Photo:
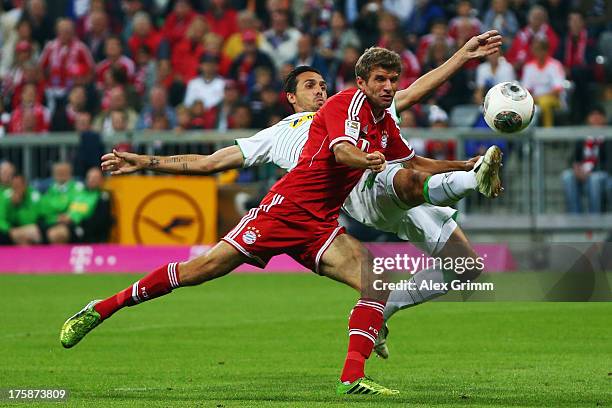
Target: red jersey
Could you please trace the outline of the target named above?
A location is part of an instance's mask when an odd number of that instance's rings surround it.
[[[336,162],[332,147],[341,141],[351,143],[367,153],[378,151],[384,154],[388,163],[410,160],[415,155],[408,143],[401,137],[399,129],[389,113],[385,110],[380,118],[375,119],[365,94],[355,87],[341,92],[330,98],[316,114],[309,131],[308,139],[295,168],[272,187],[271,191],[280,194],[298,205],[318,219],[324,220],[337,219],[341,206],[365,170],[355,168]]]
[[[77,40],[73,40],[67,45],[63,44],[57,39],[47,43],[40,58],[40,65],[47,79],[47,83],[49,87],[59,89],[66,89],[72,86],[76,77],[81,75],[75,70],[80,67],[87,73],[92,72],[94,67],[94,61],[89,50],[85,44]]]
[[[105,82],[105,75],[111,68],[115,64],[121,67],[125,72],[130,83],[134,81],[135,71],[136,70],[134,62],[129,58],[123,55],[115,62],[105,59],[96,65],[96,84],[100,89],[104,88]]]

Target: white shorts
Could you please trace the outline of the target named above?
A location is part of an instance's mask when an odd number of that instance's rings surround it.
[[[363,224],[379,230],[396,234],[400,239],[409,241],[428,253],[434,255],[441,250],[457,226],[455,219],[457,210],[449,207],[439,207],[427,203],[411,208],[400,200],[395,192],[393,185],[393,179],[396,173],[403,168],[401,164],[390,164],[383,172],[376,174],[366,170],[359,182],[351,192],[342,208],[348,215]]]

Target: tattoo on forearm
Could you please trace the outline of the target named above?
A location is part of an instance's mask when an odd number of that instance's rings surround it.
[[[182,163],[194,161],[198,159],[197,157],[189,156],[182,156],[184,157],[178,156],[173,156],[165,159],[163,161],[164,164]]]
[[[188,163],[183,163],[182,166],[182,170],[186,172],[187,170],[188,172]]]
[[[157,167],[160,163],[160,162],[159,158],[155,157],[151,157],[149,162],[148,167],[151,168]]]

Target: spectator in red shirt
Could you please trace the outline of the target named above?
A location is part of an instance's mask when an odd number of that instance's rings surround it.
[[[12,112],[9,124],[9,133],[39,133],[48,131],[50,122],[50,117],[49,110],[40,103],[36,101],[36,86],[33,84],[26,84],[23,88],[21,96],[21,104]]]
[[[44,49],[39,62],[45,78],[47,86],[47,100],[52,111],[55,104],[55,100],[66,96],[69,88],[75,83],[76,78],[74,68],[76,66],[84,67],[89,76],[93,71],[94,65],[93,57],[85,44],[75,38],[74,25],[72,21],[68,19],[62,18],[57,20],[56,29],[57,37],[46,45]]]
[[[208,32],[204,37],[204,48],[206,51],[206,53],[212,54],[217,56],[219,60],[219,67],[218,71],[221,76],[226,77],[228,76],[231,66],[233,61],[227,56],[223,50],[224,43],[223,38],[219,35],[213,32]]]
[[[252,30],[248,30],[243,33],[244,52],[241,54],[234,60],[230,69],[229,76],[237,81],[243,94],[248,92],[252,74],[257,67],[262,66],[269,67],[274,74],[276,72],[274,64],[267,54],[258,49],[256,42],[257,40],[257,32]]]
[[[200,57],[204,54],[205,50],[203,40],[208,28],[205,21],[202,17],[198,16],[191,21],[184,37],[172,48],[171,63],[176,76],[185,83],[197,76],[200,62]]]
[[[126,74],[129,83],[133,83],[135,72],[135,66],[134,62],[123,54],[123,46],[119,37],[117,36],[109,36],[105,42],[105,52],[106,58],[97,65],[96,70],[96,84],[99,89],[104,88],[105,77],[111,67],[118,67],[124,70]]]
[[[506,56],[509,62],[513,64],[517,70],[521,70],[526,61],[535,58],[531,51],[531,44],[535,38],[542,39],[547,41],[549,45],[548,57],[556,53],[559,43],[559,38],[547,22],[548,18],[546,10],[540,6],[534,6],[529,10],[528,21],[528,25],[518,32],[513,41],[510,49]]]
[[[456,10],[457,16],[452,19],[449,24],[449,36],[456,40],[460,37],[460,26],[463,26],[463,30],[468,32],[461,35],[464,39],[463,43],[467,42],[467,40],[473,36],[479,35],[482,31],[482,25],[479,19],[472,14],[473,10],[472,3],[468,0],[462,0],[457,3]]]
[[[402,71],[399,80],[398,89],[404,89],[410,86],[421,74],[421,67],[417,58],[411,50],[407,48],[403,39],[400,35],[397,34],[389,39],[388,47],[387,48],[399,54],[402,62]]]
[[[237,16],[237,12],[226,4],[226,0],[212,0],[210,10],[204,15],[210,27],[211,31],[216,33],[222,36],[225,41],[231,34],[232,34],[238,31]]]
[[[585,117],[590,104],[583,102],[590,100],[589,95],[589,83],[594,76],[593,68],[593,64],[596,47],[594,39],[590,37],[586,28],[583,14],[579,11],[572,11],[568,17],[568,33],[563,37],[561,45],[557,54],[559,60],[562,62],[566,72],[566,76],[575,84],[574,90],[571,100],[571,111],[572,121],[576,123],[582,123]]]
[[[388,48],[391,38],[399,33],[399,19],[394,15],[385,11],[379,12],[378,21],[378,28],[380,35],[377,44],[377,46],[384,48]]]
[[[37,89],[37,102],[41,103],[44,100],[45,88],[44,82],[41,80],[42,76],[41,71],[38,65],[33,63],[30,61],[26,61],[21,67],[20,71],[15,71],[16,75],[12,77],[13,81],[10,86],[12,86],[10,93],[11,97],[11,105],[12,109],[16,109],[21,103],[21,98],[23,87],[27,84],[34,84]],[[9,91],[7,91],[6,95],[9,95]]]
[[[448,48],[452,48],[454,45],[454,41],[448,34],[448,28],[446,22],[443,20],[436,20],[432,25],[430,33],[422,37],[421,38],[418,47],[417,51],[417,55],[419,62],[423,65],[425,61],[429,49],[433,43],[440,42],[444,42]]]
[[[154,56],[156,56],[158,52],[160,44],[163,38],[161,34],[155,30],[147,13],[143,12],[138,12],[134,15],[133,24],[133,33],[128,42],[129,49],[132,56],[137,55],[138,51],[141,46],[146,45],[151,51]]]
[[[168,41],[171,48],[186,38],[186,33],[192,22],[196,18],[198,14],[193,10],[192,6],[188,0],[177,0],[174,5],[173,10],[167,17],[162,30],[163,34]]]

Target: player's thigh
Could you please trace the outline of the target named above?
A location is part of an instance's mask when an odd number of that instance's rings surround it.
[[[329,247],[322,255],[319,266],[319,274],[344,283],[360,291],[361,296],[364,297],[386,301],[388,295],[388,291],[381,291],[374,289],[374,281],[379,279],[385,280],[387,276],[374,275],[372,265],[372,255],[363,244],[353,237],[347,234],[341,234],[334,239]]]
[[[195,285],[226,275],[237,267],[246,262],[248,258],[226,242],[221,241],[208,251],[201,255],[188,261],[180,263],[179,268],[179,278],[182,285]]]
[[[347,234],[339,234],[333,241],[321,257],[319,265],[319,274],[348,285],[359,291],[361,288],[361,267],[364,248],[359,241]]]
[[[482,269],[478,267],[479,263],[475,261],[478,256],[465,234],[459,226],[457,226],[452,233],[444,246],[437,255],[441,258],[447,258],[449,257],[454,259],[463,258],[463,263],[466,264],[473,265],[473,267],[465,268],[465,272],[459,275],[459,278],[463,280],[474,280],[482,273]],[[466,263],[466,259],[473,259],[473,261]]]

